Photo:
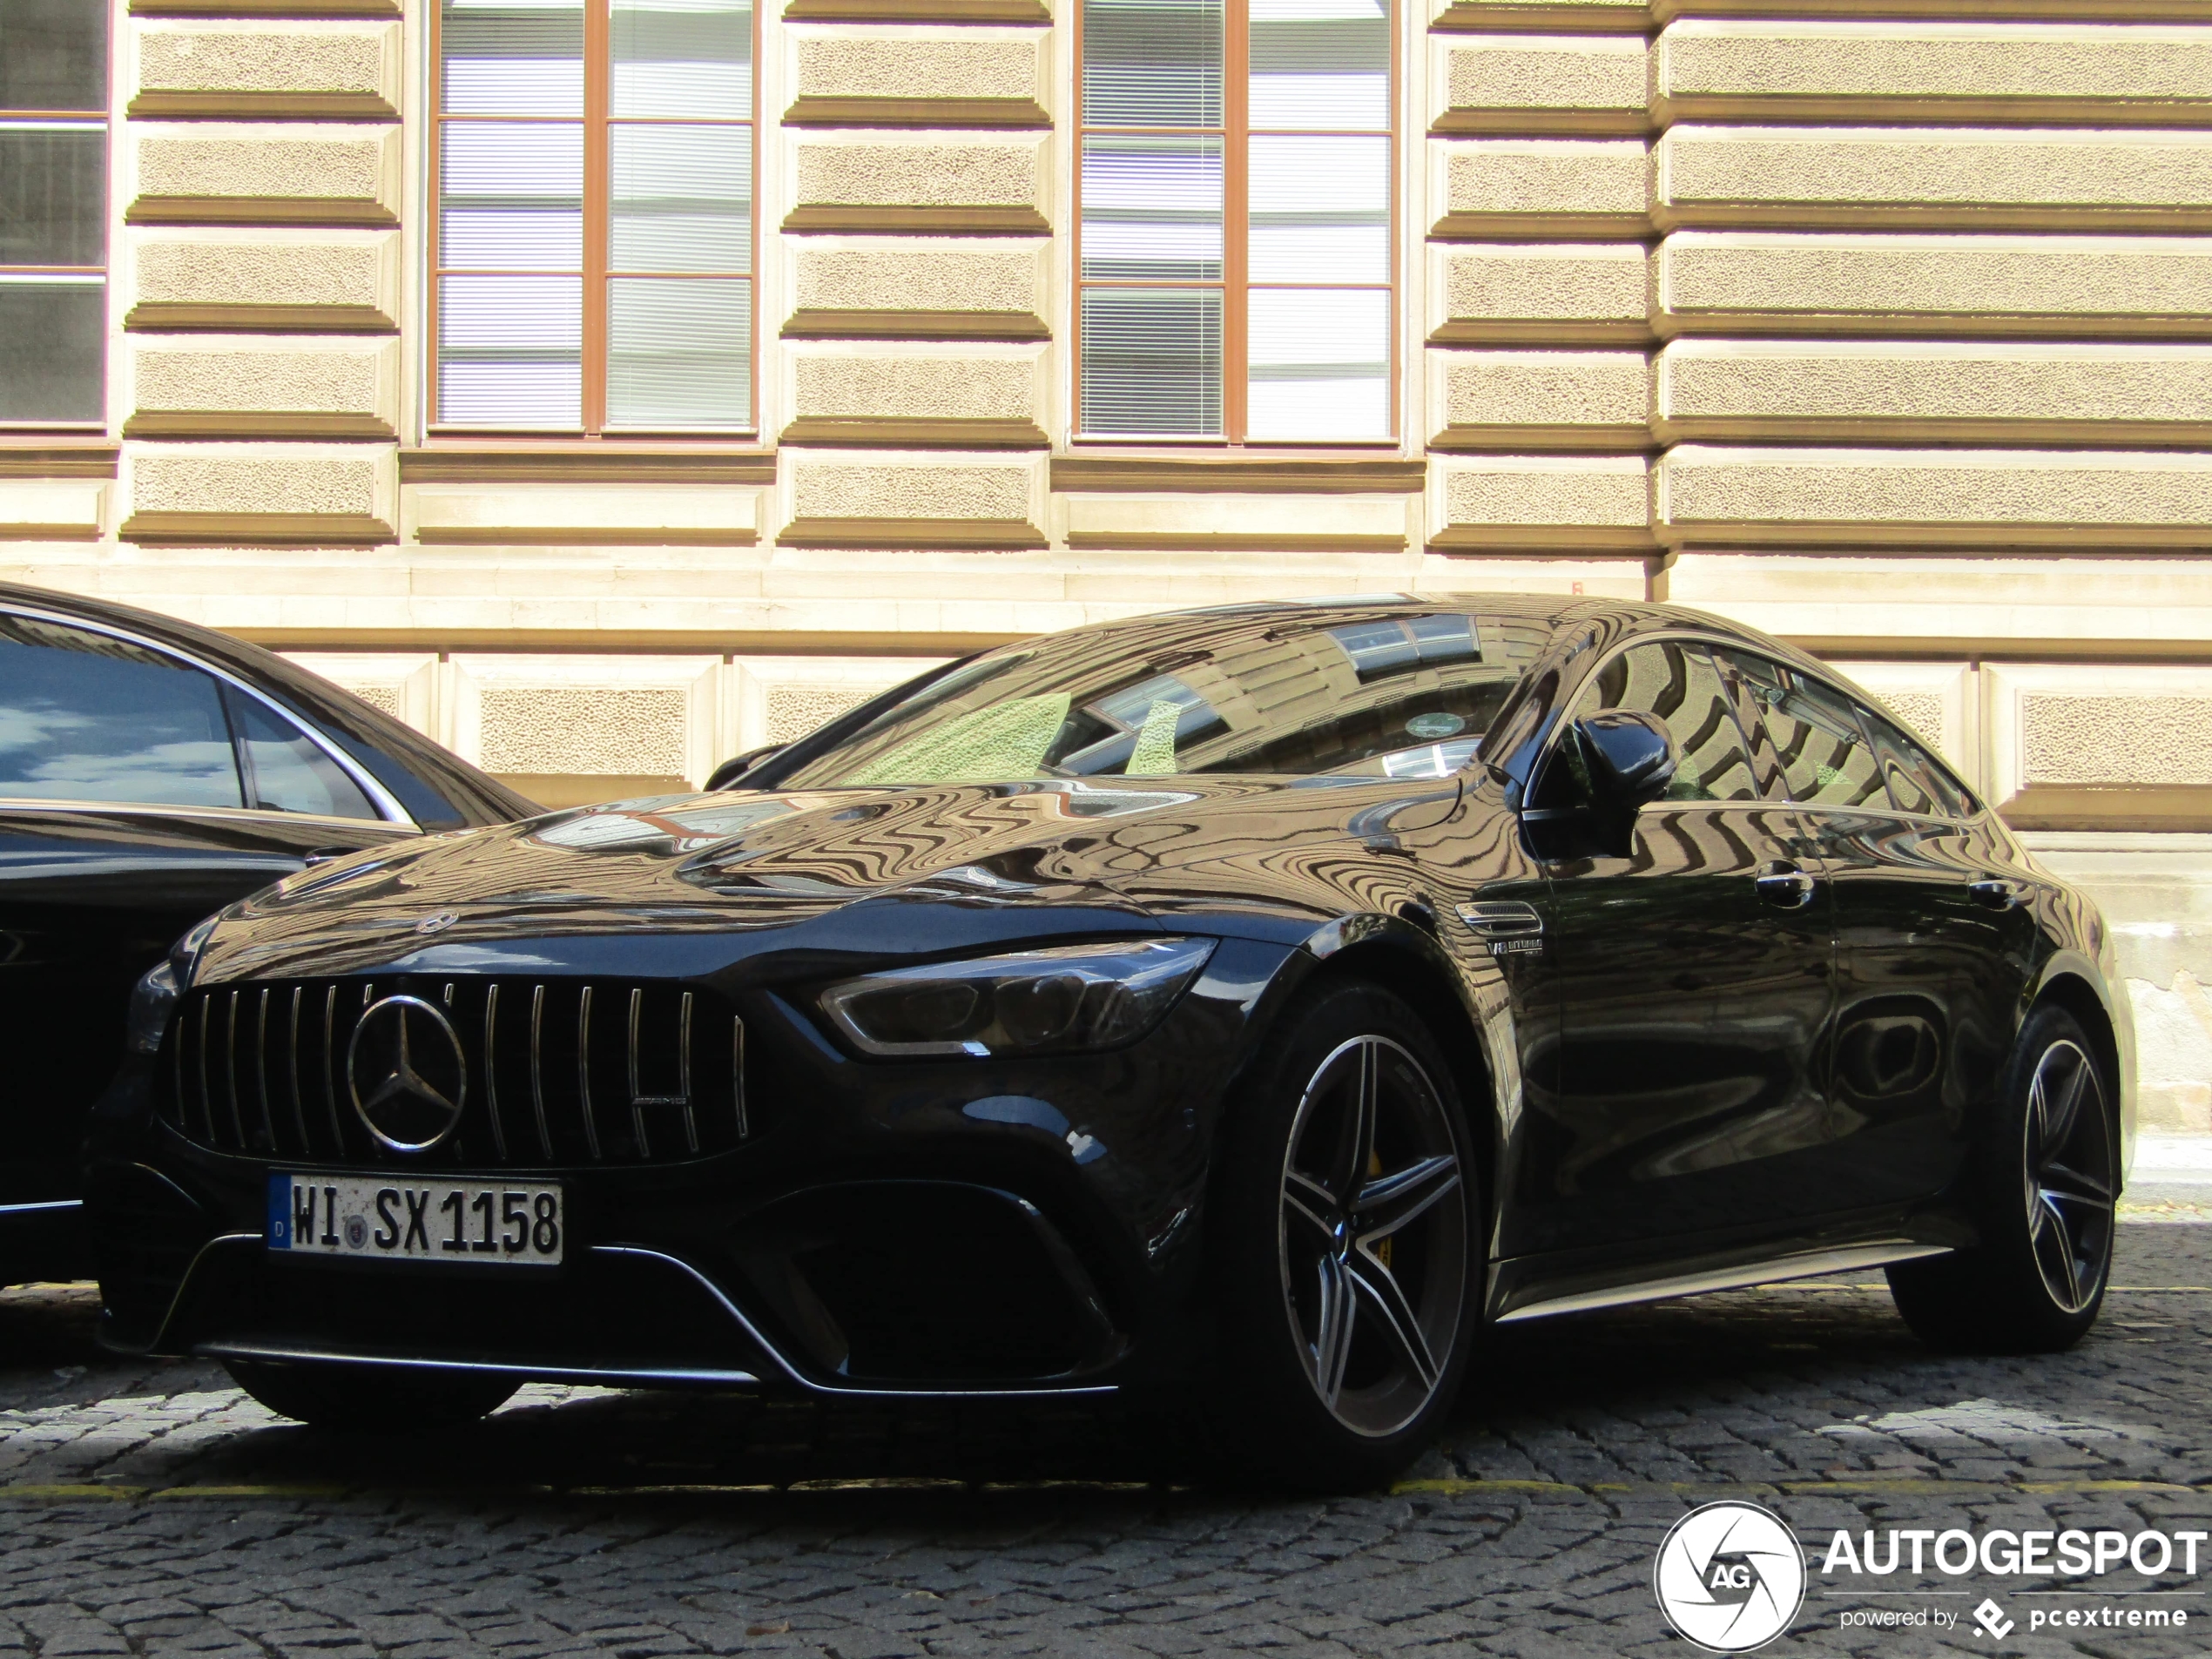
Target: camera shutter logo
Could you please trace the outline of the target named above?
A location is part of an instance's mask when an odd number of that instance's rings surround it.
[[[347,1078],[357,1116],[380,1144],[395,1153],[410,1154],[428,1151],[447,1139],[460,1124],[467,1087],[466,1062],[460,1039],[442,1010],[421,998],[401,995],[386,997],[365,1012],[353,1035],[347,1055]]]
[[[1741,1653],[1766,1645],[1788,1629],[1803,1605],[1807,1582],[1807,1565],[1795,1534],[1779,1517],[1756,1504],[1723,1501],[1703,1506],[1677,1521],[1661,1545],[1654,1568],[1654,1591],[1661,1609],[1675,1630],[1695,1645],[1716,1653]]]

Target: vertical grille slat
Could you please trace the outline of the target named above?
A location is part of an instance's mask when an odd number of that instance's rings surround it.
[[[533,1103],[542,1157],[550,1163],[554,1156],[543,1085],[542,1048],[543,1006],[546,988],[543,983],[535,986],[533,992],[530,1039],[530,1073]]]
[[[240,992],[233,988],[229,995],[226,1028],[225,1063],[229,1111],[234,1135],[233,1148],[242,1150],[246,1143],[239,1099],[237,1072],[237,1021]]]
[[[287,979],[189,992],[172,1024],[163,1115],[180,1133],[219,1152],[272,1159],[462,1169],[635,1165],[727,1154],[752,1138],[745,1023],[717,993],[679,983],[589,981],[460,981],[390,974],[379,981]],[[347,1056],[364,1014],[388,995],[411,996],[447,1008],[467,1078],[461,1123],[443,1143],[422,1155],[393,1154],[357,1123]],[[624,1028],[619,1036],[603,1029],[610,1014]],[[528,1032],[516,1029],[526,995]]]
[[[732,1047],[732,1088],[736,1131],[739,1141],[749,1139],[751,1133],[746,1092],[746,1032],[742,1016],[733,1015]]]
[[[499,1060],[497,1036],[497,1018],[500,986],[496,981],[487,988],[482,1023],[483,1074],[487,1111],[496,1157],[502,1165],[510,1160],[497,1094]]]
[[[270,988],[264,986],[260,994],[256,1026],[254,1066],[264,1137],[263,1143],[268,1150],[278,1151],[267,1076],[266,1053]]]
[[[577,1079],[579,1111],[590,1157],[595,1163],[604,1161],[590,1089],[590,1024],[592,987],[587,983],[581,988],[577,1022]]]
[[[334,1157],[343,1157],[345,1150],[345,1138],[340,1115],[334,1071],[335,1054],[334,1037],[338,989],[334,984],[327,988],[324,1006],[322,1069],[325,1099],[332,1136]]]
[[[294,986],[291,1000],[287,1054],[289,1081],[293,1121],[303,1155],[313,1156],[314,1148],[307,1127],[299,1065],[300,1012],[305,992],[305,986]]]

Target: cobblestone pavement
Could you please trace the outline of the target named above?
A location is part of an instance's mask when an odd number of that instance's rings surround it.
[[[1870,1579],[1913,1593],[1871,1597],[1817,1573],[1834,1528],[2212,1529],[2212,1226],[2136,1224],[2123,1228],[2115,1291],[2092,1339],[2058,1359],[1960,1360],[1919,1347],[1866,1275],[1507,1329],[1494,1335],[1449,1433],[1396,1491],[1327,1502],[1258,1498],[1191,1482],[1186,1450],[1158,1444],[1143,1424],[1089,1409],[916,1413],[531,1387],[482,1428],[449,1439],[347,1444],[271,1418],[203,1364],[120,1362],[93,1349],[90,1291],[44,1286],[0,1293],[0,1659],[125,1654],[341,1659],[776,1652],[867,1659],[907,1655],[1690,1654],[1666,1631],[1649,1590],[1654,1551],[1671,1522],[1701,1501],[1748,1495],[1782,1512],[1807,1542],[1816,1573],[1794,1631],[1770,1651],[2192,1654],[2212,1649],[2212,1600],[2172,1573],[2159,1596],[2034,1595],[1994,1576]],[[2190,1630],[2030,1633],[2031,1609],[2111,1606],[2190,1610]],[[1845,1628],[1840,1615],[1884,1608],[1949,1615],[1952,1630]],[[2000,1643],[1974,1628],[1969,1610],[1993,1595],[2016,1628]],[[2147,1585],[2124,1568],[2099,1587]]]

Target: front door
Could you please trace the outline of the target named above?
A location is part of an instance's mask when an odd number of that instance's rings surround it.
[[[1539,778],[1528,833],[1547,860],[1550,890],[1544,960],[1559,1009],[1559,1053],[1531,1089],[1527,1134],[1506,1254],[1649,1243],[1696,1233],[1772,1231],[1802,1217],[1806,1171],[1793,1157],[1824,1138],[1820,1058],[1832,999],[1830,891],[1777,783],[1761,779],[1723,678],[1702,644],[1671,640],[1634,644],[1606,663],[1580,696],[1570,718],[1621,707],[1659,715],[1679,743],[1683,760],[1665,798],[1644,806],[1615,846],[1597,846],[1576,829],[1575,797],[1588,789],[1568,745]]]

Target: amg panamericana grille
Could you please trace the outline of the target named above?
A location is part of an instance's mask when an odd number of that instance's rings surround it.
[[[168,1030],[164,1057],[165,1117],[187,1138],[221,1152],[277,1158],[435,1167],[547,1168],[678,1162],[730,1151],[749,1138],[744,1022],[716,992],[669,983],[401,975],[376,979],[280,981],[219,987],[187,994]],[[394,995],[419,999],[442,1010],[461,1049],[460,1122],[452,1134],[427,1153],[397,1155],[372,1135],[356,1107],[347,1062],[363,1013]]]

